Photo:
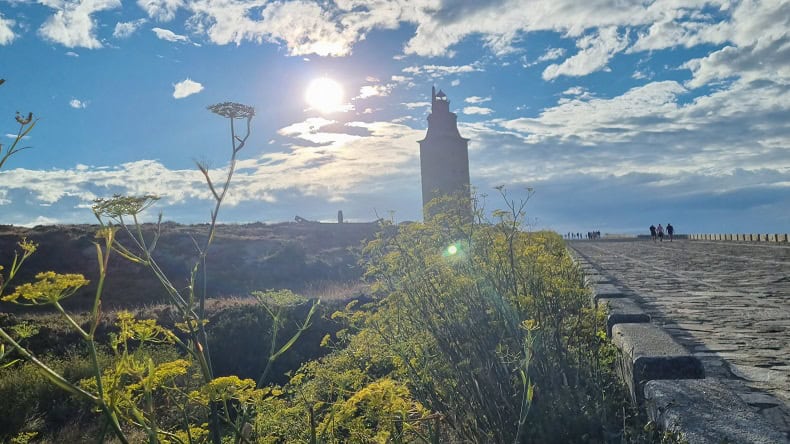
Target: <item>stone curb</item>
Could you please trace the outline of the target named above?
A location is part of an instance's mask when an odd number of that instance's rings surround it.
[[[789,439],[763,416],[756,413],[731,389],[714,378],[705,378],[703,364],[679,344],[663,329],[647,322],[638,323],[626,321],[625,317],[611,322],[607,316],[607,332],[621,352],[620,363],[620,374],[629,389],[633,401],[661,430],[679,433],[689,444],[738,443],[755,444],[770,443],[790,443]],[[610,282],[610,277],[601,274],[579,253],[569,247],[575,262],[586,272],[594,276],[584,278],[587,285],[592,288],[591,305],[595,308],[605,303],[611,311],[616,307],[642,308]]]
[[[621,364],[621,371],[623,378],[628,386],[633,401],[638,404],[642,403],[644,393],[643,388],[648,381],[659,379],[697,379],[704,378],[704,369],[701,362],[673,339],[669,334],[659,327],[648,323],[638,324],[615,324],[612,329],[612,339],[615,346],[622,351]]]
[[[588,286],[592,287],[593,291],[590,302],[593,307],[597,307],[599,299],[614,299],[627,298],[627,294],[614,285],[609,283],[595,283]]]
[[[683,438],[690,444],[711,444],[728,443],[761,444],[788,443],[787,437],[776,429],[764,418],[755,412],[728,388],[716,379],[656,380],[647,382],[644,388],[644,406],[649,418],[663,430],[681,433]]]
[[[651,317],[642,310],[640,306],[631,300],[623,297],[619,298],[605,298],[601,297],[596,300],[597,307],[602,307],[607,311],[606,326],[606,330],[607,336],[612,337],[612,329],[614,325],[626,323],[650,323]]]

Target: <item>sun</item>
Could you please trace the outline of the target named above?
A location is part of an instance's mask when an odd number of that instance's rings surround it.
[[[322,113],[329,113],[340,110],[343,104],[343,88],[338,82],[326,77],[321,77],[311,81],[305,92],[305,100],[311,108],[317,110]]]

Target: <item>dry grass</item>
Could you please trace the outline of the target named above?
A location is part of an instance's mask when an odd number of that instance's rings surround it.
[[[370,289],[370,285],[362,281],[343,282],[327,281],[310,283],[299,293],[309,299],[319,299],[323,301],[339,301],[346,300],[368,295]]]

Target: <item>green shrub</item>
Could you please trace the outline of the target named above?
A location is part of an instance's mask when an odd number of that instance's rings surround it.
[[[218,376],[236,375],[243,378],[258,379],[265,369],[269,355],[272,330],[272,318],[258,302],[231,305],[209,315],[209,321],[206,326],[215,372]],[[328,315],[339,306],[335,304],[321,304],[311,322],[311,327],[300,337],[299,342],[274,362],[266,382],[281,384],[287,381],[286,373],[297,369],[304,363],[326,354],[328,350],[319,346],[323,335],[335,333],[339,328],[339,324],[329,319]],[[285,312],[282,327],[279,333],[280,338],[290,338],[297,332],[299,324],[303,323],[311,307],[311,303],[305,303]]]
[[[0,441],[15,435],[21,431],[36,431],[42,434],[50,430],[55,430],[67,423],[76,420],[86,413],[90,407],[53,384],[42,374],[39,368],[27,361],[0,370],[0,399],[4,399],[0,406]],[[70,381],[77,381],[92,375],[92,368],[86,352],[76,347],[63,354],[56,356],[49,356],[44,358],[53,368]],[[100,360],[105,365],[110,359],[106,353],[99,353]]]
[[[276,423],[309,425],[318,440],[364,442],[398,436],[406,441],[441,437],[441,442],[600,442],[623,436],[622,423],[626,397],[613,371],[613,350],[601,332],[601,314],[588,308],[589,295],[581,272],[573,263],[561,238],[555,233],[521,231],[523,208],[510,205],[507,212],[494,212],[497,222],[472,224],[462,212],[440,212],[428,222],[388,227],[365,250],[368,273],[381,300],[366,311],[346,310],[335,314],[349,326],[324,341],[337,349],[331,355],[304,365],[285,387],[282,397],[265,400],[262,408],[272,411],[275,404],[286,414],[257,418],[257,428],[261,433],[277,429]],[[388,403],[369,402],[359,405],[381,381],[392,381]],[[439,430],[428,418],[441,418]],[[395,415],[391,409],[392,403],[402,406]],[[406,387],[406,393],[393,387]]]

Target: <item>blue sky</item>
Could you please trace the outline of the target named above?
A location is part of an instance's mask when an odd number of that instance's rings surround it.
[[[790,2],[760,1],[394,0],[277,1],[259,0],[0,0],[0,109],[0,143],[7,147],[17,129],[14,113],[33,111],[40,120],[25,144],[33,147],[11,158],[0,175],[0,223],[19,225],[92,222],[91,200],[116,194],[158,193],[164,199],[147,215],[189,224],[207,220],[212,201],[193,162],[206,162],[220,173],[229,155],[227,123],[204,109],[210,104],[234,100],[257,108],[249,144],[240,154],[240,169],[220,219],[225,222],[288,221],[296,215],[315,220],[333,220],[340,209],[348,220],[367,221],[386,216],[399,221],[421,219],[418,142],[424,135],[432,85],[447,92],[462,134],[470,140],[471,183],[487,197],[489,209],[503,206],[493,187],[505,184],[512,198],[524,198],[529,187],[535,192],[526,209],[533,227],[566,231],[641,232],[651,224],[672,222],[679,232],[789,232],[790,223]],[[312,80],[326,77],[342,85],[343,105],[324,112],[307,101],[304,94]]]

